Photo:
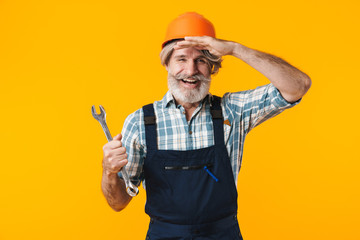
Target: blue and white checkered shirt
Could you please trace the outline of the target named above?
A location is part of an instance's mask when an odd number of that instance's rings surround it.
[[[243,149],[245,137],[249,132],[252,129],[263,122],[277,115],[286,109],[298,104],[300,100],[294,103],[289,103],[283,98],[278,90],[271,84],[258,87],[256,89],[232,93],[226,93],[222,98],[221,104],[224,118],[224,138],[226,146],[231,163],[235,183],[237,183],[237,177],[241,166]],[[190,121],[187,121],[184,108],[180,105],[176,106],[174,99],[170,92],[167,92],[163,99],[154,103],[157,127],[157,142],[159,150],[191,150],[209,147],[214,145],[214,140],[212,118],[210,112],[211,95],[209,94],[200,104],[195,111]],[[123,137],[122,142],[127,151],[129,161],[126,168],[132,181],[138,186],[143,180],[143,165],[147,150],[146,146],[145,129],[143,118],[143,111],[140,109],[127,117],[124,124],[122,132]]]

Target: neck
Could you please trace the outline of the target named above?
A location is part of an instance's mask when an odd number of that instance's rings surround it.
[[[186,103],[177,102],[177,104],[179,104],[184,107],[185,110],[189,110],[195,108],[195,109],[199,106],[200,102],[192,103],[188,103],[184,102]]]
[[[185,110],[186,118],[188,122],[191,118],[194,112],[199,105],[200,104],[200,100],[199,102],[191,103],[184,102],[175,100],[175,101],[177,105],[180,104]]]

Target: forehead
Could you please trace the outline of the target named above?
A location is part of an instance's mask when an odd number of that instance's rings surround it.
[[[172,54],[171,58],[181,57],[192,58],[196,58],[204,56],[201,51],[196,49],[192,47],[188,48],[186,48],[174,50]]]

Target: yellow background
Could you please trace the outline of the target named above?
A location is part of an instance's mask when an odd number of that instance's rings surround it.
[[[145,192],[141,186],[141,192],[124,211],[117,213],[109,208],[100,190],[102,146],[107,142],[99,124],[91,117],[90,106],[102,104],[106,108],[109,127],[113,135],[121,131],[125,117],[143,105],[162,98],[167,89],[165,69],[161,65],[158,57],[167,24],[178,15],[187,11],[198,11],[213,22],[219,38],[237,41],[247,46],[280,56],[312,77],[313,85],[300,104],[256,128],[248,135],[238,183],[239,197],[239,223],[245,240],[360,239],[359,222],[360,207],[359,174],[359,75],[359,2],[355,0],[316,0],[294,1],[284,0],[232,1],[158,1],[72,0],[32,1],[0,0],[0,6],[1,156],[0,179],[0,239],[144,239],[149,219],[144,213]],[[267,79],[240,60],[229,56],[224,59],[223,68],[213,81],[211,92],[220,95],[229,91],[247,90],[268,83]]]

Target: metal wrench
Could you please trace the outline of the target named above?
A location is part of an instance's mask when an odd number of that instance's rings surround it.
[[[95,119],[98,120],[101,125],[106,136],[108,141],[112,141],[112,137],[108,128],[106,121],[106,113],[102,105],[98,106],[100,107],[100,114],[97,114],[94,104],[91,109],[92,110],[92,114]],[[127,172],[124,167],[121,169],[121,173],[123,178],[126,185],[126,190],[129,196],[133,197],[137,195],[139,191],[137,187],[133,184],[132,184],[130,180]]]

